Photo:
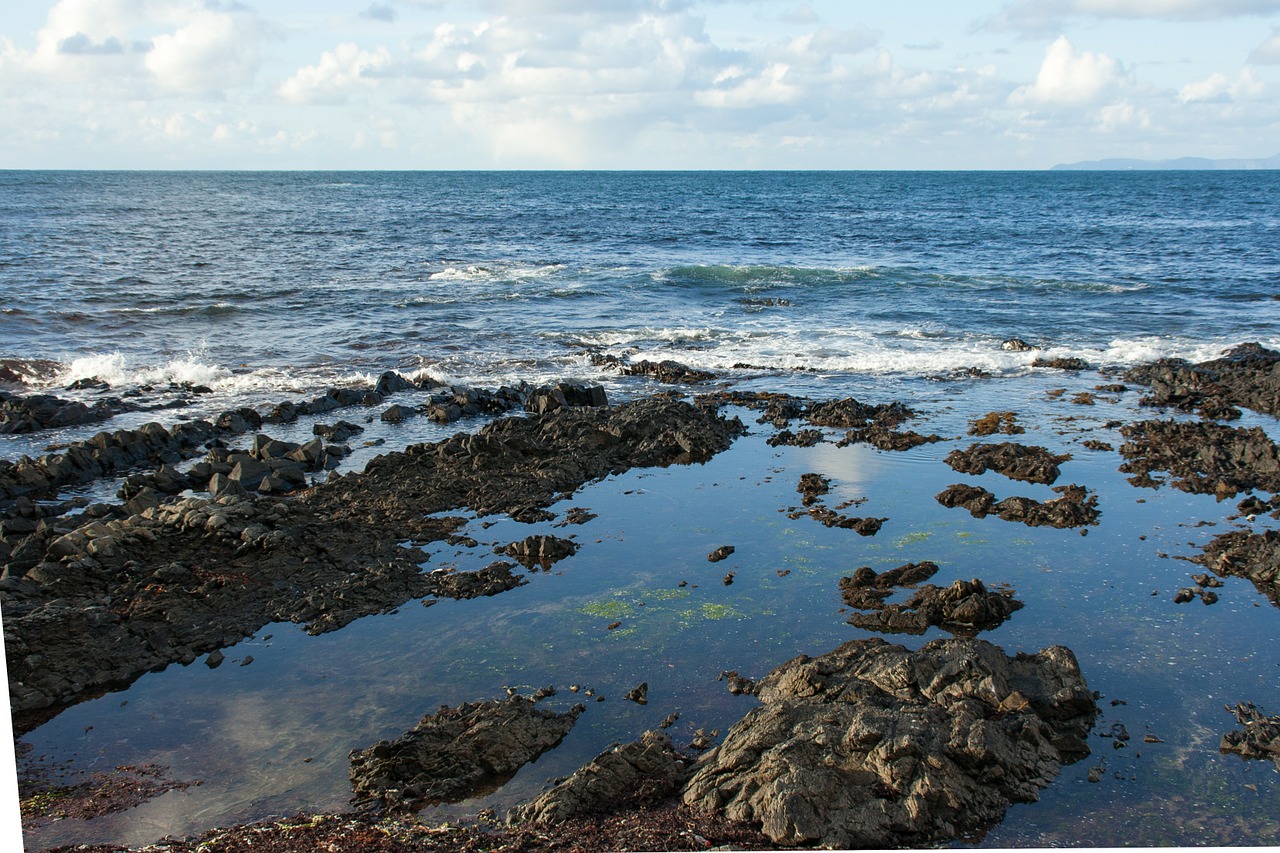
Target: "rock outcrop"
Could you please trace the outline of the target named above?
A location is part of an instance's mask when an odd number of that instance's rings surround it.
[[[1097,711],[1072,652],[1057,645],[1033,655],[1006,656],[999,648],[979,640],[936,640],[915,651],[873,639],[852,641],[819,658],[798,657],[778,667],[759,682],[756,692],[763,704],[751,710],[701,762],[682,794],[685,804],[722,811],[728,819],[754,822],[777,845],[825,845],[841,849],[915,847],[942,843],[995,825],[1011,803],[1034,801],[1063,765],[1089,753],[1084,739]]]

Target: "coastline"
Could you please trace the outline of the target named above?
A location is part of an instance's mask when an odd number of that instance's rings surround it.
[[[1231,418],[1231,407],[1250,406],[1275,414],[1267,400],[1274,400],[1273,353],[1239,350],[1236,358],[1197,368],[1187,365],[1153,369],[1135,378],[1103,377],[1091,370],[1045,368],[1038,384],[1060,386],[1043,389],[1042,410],[1059,413],[1047,421],[1028,414],[993,420],[994,437],[979,435],[979,426],[985,417],[1002,413],[955,395],[965,406],[932,405],[929,413],[890,414],[893,401],[803,400],[779,393],[757,392],[721,399],[699,395],[699,384],[678,382],[670,393],[610,407],[587,387],[566,385],[544,389],[523,389],[515,397],[500,390],[458,400],[422,403],[418,415],[448,420],[454,413],[437,407],[455,404],[458,418],[466,416],[465,406],[499,405],[528,410],[528,415],[496,420],[477,432],[387,455],[360,474],[347,474],[293,496],[283,486],[269,484],[266,492],[243,489],[250,460],[238,460],[240,475],[209,469],[208,487],[220,476],[243,484],[218,498],[179,497],[177,503],[163,496],[168,489],[180,494],[196,485],[191,479],[136,479],[127,510],[92,510],[102,514],[77,530],[54,531],[55,524],[16,525],[11,532],[27,540],[41,529],[37,546],[10,547],[9,565],[17,552],[37,555],[32,565],[18,564],[0,584],[5,596],[5,623],[14,711],[35,711],[75,700],[92,691],[114,689],[167,662],[200,666],[198,659],[260,632],[266,625],[290,620],[305,625],[312,635],[335,631],[366,615],[395,613],[405,602],[492,596],[538,582],[560,560],[560,569],[581,559],[572,548],[555,544],[574,541],[569,529],[498,543],[514,563],[499,560],[476,570],[421,574],[418,549],[440,542],[482,553],[475,540],[479,519],[506,514],[518,526],[570,519],[564,509],[588,484],[623,475],[627,470],[676,465],[695,470],[738,453],[731,468],[760,488],[772,466],[786,469],[791,502],[774,510],[826,536],[866,539],[867,548],[879,544],[880,530],[865,533],[843,520],[882,518],[903,542],[895,551],[912,552],[910,537],[918,532],[906,507],[895,505],[890,496],[862,487],[884,482],[858,471],[859,466],[896,465],[895,457],[917,459],[907,469],[917,475],[925,464],[933,466],[950,452],[981,443],[1068,444],[1077,464],[1063,460],[1072,478],[1120,463],[1133,466],[1135,479],[1171,471],[1186,493],[1206,490],[1221,501],[1255,489],[1270,491],[1266,480],[1246,479],[1270,470],[1257,461],[1276,450],[1266,437],[1236,453],[1218,454],[1225,468],[1199,472],[1194,466],[1204,447],[1231,448],[1221,435],[1186,436],[1178,457],[1193,467],[1181,473],[1171,461],[1151,453],[1114,451],[1124,438],[1143,443],[1100,412],[1126,411],[1135,423],[1134,397],[1153,388],[1152,402],[1169,409],[1197,410],[1215,418]],[[122,472],[143,459],[162,461],[165,453],[181,456],[212,441],[242,445],[257,429],[242,412],[243,428],[231,418],[202,427],[187,424],[175,440],[173,430],[152,431],[98,448],[114,460],[110,470]],[[75,638],[77,622],[82,637],[123,627],[122,641],[91,644],[126,650],[133,662],[100,662],[92,668],[102,675],[94,685],[48,667],[48,660],[28,661],[32,647],[50,648],[52,634],[37,634],[39,623]],[[1069,496],[1050,491],[1048,477],[1039,490],[1002,474],[978,472],[968,477],[991,487],[988,501],[962,503],[976,524],[1021,527],[1040,517],[1034,509]],[[1039,549],[1057,548],[1075,556],[1081,546],[1066,541],[1088,542],[1092,527],[1104,538],[1116,508],[1114,487],[1101,496],[1102,522],[1070,516],[1045,530],[1025,533]],[[795,472],[837,452],[847,453],[857,464],[834,467],[835,494],[807,503],[795,491]],[[761,567],[745,561],[750,550],[739,543],[737,559],[698,577],[701,587],[726,587],[762,581],[747,576]],[[284,447],[257,440],[246,455],[270,468],[270,461],[297,452],[304,464],[324,468],[323,453],[331,447],[322,439],[311,460],[300,444]],[[55,459],[10,477],[10,483],[54,482],[61,471],[70,483],[75,472],[105,467],[85,456],[84,464],[67,466]],[[873,426],[897,436],[912,430],[943,433],[947,438],[936,447],[906,442],[904,449],[893,449],[899,442],[868,430]],[[1047,606],[1055,593],[1017,582],[1014,591],[1035,610]],[[1009,633],[1027,614],[1014,614],[1010,626],[992,634],[1016,638],[1020,651],[1041,632]],[[1271,506],[1266,504],[1234,517],[1237,527],[1264,523]],[[1112,732],[1107,743],[1119,743],[1105,716],[1123,714],[1114,703],[1095,726],[1094,749],[1102,732]],[[1008,582],[1009,566],[991,565],[984,578],[988,585]],[[73,644],[63,651],[63,659],[82,667],[87,646]],[[61,598],[61,607],[17,628],[14,616],[27,617]],[[936,474],[954,484],[967,477],[948,461]],[[186,600],[192,597],[225,605],[197,613]],[[78,590],[88,590],[95,599],[106,593],[109,602],[74,602]],[[1002,705],[1010,695],[996,696],[992,714],[1022,712]],[[879,556],[883,569],[900,562],[896,553]],[[1205,605],[1210,588],[1207,577],[1196,594]],[[344,406],[313,413],[338,419]],[[1164,449],[1177,448],[1163,435],[1151,441]],[[36,718],[14,718],[21,734]],[[225,622],[210,619],[224,610],[238,613]],[[779,568],[768,582],[781,585],[787,578]],[[666,586],[686,589],[674,575],[667,575]],[[775,658],[770,670],[795,654],[796,649]],[[943,504],[927,512],[961,514]],[[1094,483],[1082,483],[1088,494],[1104,491]],[[1128,540],[1135,525],[1118,522]],[[39,687],[35,673],[55,676]],[[1174,595],[1167,584],[1158,598],[1165,601]],[[91,514],[84,506],[66,506],[83,516]],[[978,518],[999,506],[996,519]],[[910,399],[897,403],[908,410],[918,405]],[[368,824],[356,820],[351,826],[367,832]],[[1205,567],[1222,576],[1220,562]],[[985,404],[1000,393],[977,396]],[[167,627],[161,636],[153,630],[162,621]],[[128,450],[140,440],[146,452]],[[1234,586],[1231,591],[1238,601],[1244,590]],[[184,619],[195,633],[182,634]],[[1030,503],[1002,504],[1012,497]],[[821,655],[831,647],[804,650]],[[362,574],[354,580],[350,571],[357,566]],[[1074,638],[1058,637],[1041,647]],[[697,405],[672,398],[689,396]],[[755,442],[750,451],[741,449],[746,441]],[[10,631],[20,645],[8,645]],[[131,565],[149,569],[142,576]],[[825,511],[814,515],[813,502]],[[857,568],[849,563],[842,577]],[[150,628],[134,630],[151,619]],[[1081,667],[1089,678],[1088,659]],[[428,391],[401,387],[400,392]],[[1230,701],[1253,701],[1240,695]],[[271,424],[259,425],[269,435]],[[10,518],[28,518],[17,511]]]

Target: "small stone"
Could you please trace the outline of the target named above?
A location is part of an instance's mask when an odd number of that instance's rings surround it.
[[[625,698],[641,705],[647,705],[648,682],[643,682],[626,694]]]
[[[724,560],[735,552],[734,546],[726,545],[718,548],[709,554],[707,558],[709,562],[718,562]]]

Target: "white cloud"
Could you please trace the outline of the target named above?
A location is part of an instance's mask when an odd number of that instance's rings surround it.
[[[1280,28],[1273,28],[1272,34],[1252,51],[1248,59],[1251,64],[1280,64]]]
[[[344,102],[352,90],[377,84],[376,73],[392,65],[392,57],[388,49],[382,46],[373,51],[363,51],[355,43],[343,43],[332,51],[324,52],[317,64],[301,68],[278,88],[278,93],[287,100],[299,104],[336,104]]]
[[[192,12],[178,29],[155,37],[145,59],[145,65],[162,87],[191,92],[203,92],[250,84],[259,65],[259,42],[262,36],[261,28],[251,16],[204,8]]]
[[[1256,99],[1263,95],[1265,86],[1250,69],[1244,69],[1233,79],[1222,73],[1215,73],[1204,80],[1186,85],[1179,92],[1179,100],[1184,103],[1234,103],[1239,101]]]
[[[1136,129],[1145,130],[1152,126],[1152,114],[1147,110],[1136,107],[1127,100],[1103,106],[1099,112],[1099,129],[1106,133],[1114,133],[1119,131]]]
[[[1013,106],[1034,105],[1087,105],[1098,101],[1125,78],[1121,63],[1108,55],[1085,52],[1077,53],[1070,41],[1064,36],[1054,41],[1048,48],[1034,84],[1018,88],[1011,95],[1009,101]]]

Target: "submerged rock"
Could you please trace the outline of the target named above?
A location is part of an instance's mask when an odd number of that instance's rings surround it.
[[[516,694],[503,701],[478,702],[443,708],[435,714],[425,716],[414,728],[395,740],[384,740],[364,750],[353,750],[350,755],[350,777],[356,805],[375,806],[391,810],[415,811],[425,805],[463,800],[494,790],[510,779],[520,768],[561,743],[585,707],[579,704],[563,714],[537,708],[532,699]]]
[[[938,844],[989,828],[1000,820],[1011,803],[1034,801],[1062,766],[1089,754],[1085,739],[1097,709],[1072,652],[1058,645],[1032,655],[1007,656],[997,647],[979,640],[938,640],[914,651],[876,639],[852,641],[819,658],[800,656],[780,666],[760,681],[756,692],[762,703],[731,728],[722,743],[704,756],[682,794],[685,804],[721,811],[728,819],[753,822],[778,845],[820,845],[844,849],[911,847]]]
[[[873,425],[865,428],[848,430],[843,439],[837,442],[837,446],[843,447],[856,443],[866,443],[884,451],[902,452],[929,443],[936,443],[946,439],[935,434],[925,435],[908,430],[896,430],[877,425]]]
[[[1017,414],[1008,410],[1000,412],[991,412],[973,421],[968,432],[970,436],[983,437],[999,433],[1010,435],[1025,433],[1025,429],[1017,423]]]

